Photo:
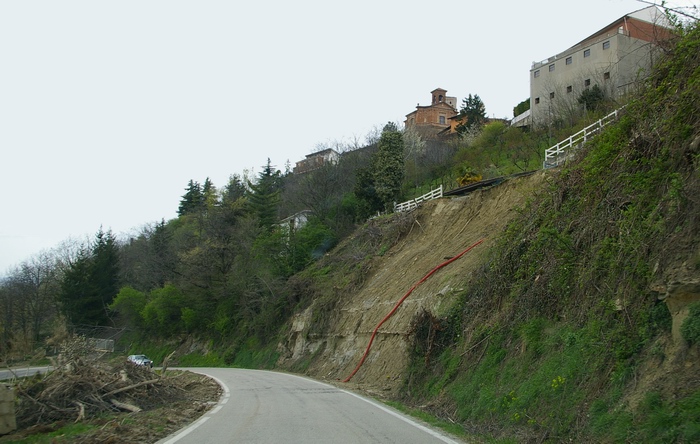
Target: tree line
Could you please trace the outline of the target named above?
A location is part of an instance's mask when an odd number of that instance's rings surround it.
[[[422,194],[418,189],[441,177],[456,176],[466,168],[479,170],[485,178],[538,167],[543,150],[552,138],[551,128],[544,131],[525,131],[485,119],[485,107],[478,95],[468,96],[459,112],[465,122],[451,139],[425,139],[411,129],[400,130],[395,123],[388,123],[367,145],[353,149],[336,148],[343,153],[336,163],[327,163],[302,175],[276,169],[269,160],[254,178],[233,174],[221,189],[206,178],[203,183],[190,179],[181,197],[176,218],[148,224],[127,239],[119,239],[110,230],[99,229],[93,239],[81,244],[69,243],[20,263],[0,284],[0,354],[31,350],[57,331],[78,331],[84,327],[107,326],[127,328],[144,338],[165,338],[192,333],[217,340],[255,336],[262,341],[272,339],[297,304],[296,293],[288,288],[287,279],[325,253],[372,215],[392,210],[394,203]]]

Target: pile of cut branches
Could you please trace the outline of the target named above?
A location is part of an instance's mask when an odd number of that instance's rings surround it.
[[[111,364],[100,360],[92,353],[84,338],[78,337],[63,345],[60,358],[54,365],[54,369],[46,375],[40,375],[19,381],[15,387],[18,399],[16,412],[18,427],[22,428],[70,419],[75,422],[92,418],[107,412],[136,412],[165,404],[177,399],[185,398],[186,387],[180,387],[177,376],[165,378],[166,361],[160,374],[145,366],[137,365],[126,360]]]
[[[22,381],[16,387],[19,402],[16,410],[18,427],[22,428],[72,418],[77,422],[110,411],[126,411],[137,412],[144,408],[161,403],[166,398],[171,398],[181,389],[168,378],[162,378],[146,366],[138,366],[129,362],[123,362],[113,367],[103,363],[86,361],[77,359],[63,365],[44,376],[39,376]]]

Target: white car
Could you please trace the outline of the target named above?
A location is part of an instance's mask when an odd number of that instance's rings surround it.
[[[129,355],[127,360],[137,365],[142,365],[151,368],[153,367],[153,362],[145,355]]]

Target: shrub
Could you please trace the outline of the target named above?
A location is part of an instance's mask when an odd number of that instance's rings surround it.
[[[681,326],[681,333],[683,338],[690,344],[695,344],[700,343],[700,301],[691,304],[689,310],[689,314]]]

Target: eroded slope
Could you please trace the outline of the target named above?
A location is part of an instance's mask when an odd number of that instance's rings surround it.
[[[412,293],[389,320],[379,329],[366,360],[350,382],[369,390],[397,391],[408,364],[408,350],[413,321],[417,315],[426,310],[439,316],[449,307],[455,294],[466,286],[473,271],[483,265],[490,247],[521,206],[543,186],[547,172],[540,172],[534,175],[510,180],[498,186],[461,197],[440,199],[426,203],[410,215],[409,228],[396,244],[385,251],[380,247],[368,263],[362,283],[349,291],[343,288],[333,287],[320,297],[305,310],[297,314],[283,351],[282,365],[293,368],[303,362],[307,373],[315,377],[330,380],[342,380],[349,376],[360,360],[377,325],[392,309],[408,290],[434,268],[483,239],[483,242],[457,260],[439,270]],[[323,300],[333,305],[324,330],[319,333],[314,327]],[[347,244],[337,250],[350,249]],[[359,241],[351,238],[350,243]]]

